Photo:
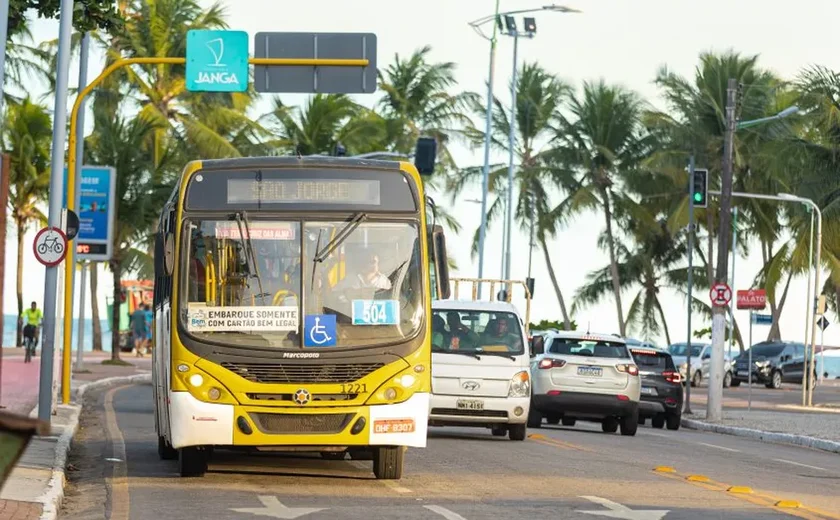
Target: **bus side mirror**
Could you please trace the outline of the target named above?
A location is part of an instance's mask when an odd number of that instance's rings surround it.
[[[415,149],[415,157],[414,164],[420,175],[429,175],[433,174],[436,160],[437,144],[436,140],[432,137],[419,137]]]
[[[445,236],[441,226],[435,225],[433,230],[431,243],[435,274],[434,278],[438,299],[449,299],[451,291],[450,287],[448,267],[448,259],[446,251]]]
[[[544,337],[538,335],[532,337],[530,341],[530,352],[531,358],[544,353]]]

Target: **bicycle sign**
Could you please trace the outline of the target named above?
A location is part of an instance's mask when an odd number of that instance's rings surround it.
[[[37,233],[33,243],[33,250],[36,258],[39,262],[48,267],[56,266],[63,261],[66,255],[67,245],[67,237],[61,229],[54,227],[44,227]]]

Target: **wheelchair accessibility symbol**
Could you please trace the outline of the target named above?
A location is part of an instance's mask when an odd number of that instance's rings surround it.
[[[304,321],[304,346],[311,347],[334,346],[336,343],[336,315],[306,315]]]

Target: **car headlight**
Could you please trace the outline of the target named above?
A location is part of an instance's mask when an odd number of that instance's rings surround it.
[[[527,371],[521,371],[513,376],[510,383],[509,393],[508,397],[529,397],[531,388],[530,383],[530,377]]]

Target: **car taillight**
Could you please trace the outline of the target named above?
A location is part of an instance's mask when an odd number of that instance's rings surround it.
[[[670,371],[666,371],[661,373],[667,382],[676,384],[681,383],[681,374],[677,372]]]
[[[567,364],[565,360],[550,359],[544,358],[538,364],[538,368],[541,369],[561,368]]]
[[[638,376],[639,372],[637,365],[625,364],[617,364],[616,369],[620,372],[625,372],[633,376]]]

